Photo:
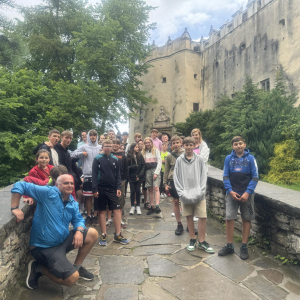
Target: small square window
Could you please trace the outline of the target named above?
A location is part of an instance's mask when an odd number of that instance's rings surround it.
[[[266,91],[270,91],[270,81],[269,79],[270,78],[266,79],[260,82],[261,86],[261,88],[265,90]]]
[[[193,110],[194,112],[198,112],[199,110],[199,103],[193,103]]]
[[[197,74],[194,74],[194,79],[197,79]]]
[[[162,77],[162,83],[166,83],[166,77]]]

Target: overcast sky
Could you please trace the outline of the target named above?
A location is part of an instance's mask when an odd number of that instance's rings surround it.
[[[186,26],[193,40],[198,40],[202,36],[207,37],[211,26],[217,29],[227,21],[238,10],[243,6],[245,7],[248,1],[249,0],[145,0],[147,4],[152,6],[157,7],[150,15],[150,22],[154,22],[157,23],[157,29],[151,32],[151,43],[153,39],[158,46],[163,46],[167,41],[169,35],[171,39],[175,39],[183,33]],[[42,0],[14,0],[17,4],[29,6],[42,3]],[[17,13],[13,11],[7,10],[4,13],[9,17],[19,17]],[[91,4],[99,2],[99,0],[88,0]],[[127,125],[123,126],[119,129],[126,130]]]

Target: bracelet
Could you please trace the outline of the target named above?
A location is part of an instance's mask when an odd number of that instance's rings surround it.
[[[19,206],[15,206],[17,207],[12,207],[11,210],[12,211],[19,208]]]

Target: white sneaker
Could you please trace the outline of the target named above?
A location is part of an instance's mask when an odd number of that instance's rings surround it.
[[[131,215],[133,215],[135,211],[135,207],[133,206],[132,206],[129,213]]]
[[[193,219],[194,222],[198,221],[198,219],[199,218],[195,217]]]
[[[170,215],[173,217],[175,217],[175,213],[174,212]]]
[[[136,206],[136,209],[137,215],[141,215],[142,213],[141,214],[141,210],[140,206]]]

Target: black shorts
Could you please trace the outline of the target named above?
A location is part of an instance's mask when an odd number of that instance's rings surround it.
[[[71,230],[68,236],[65,241],[61,244],[54,247],[46,248],[36,247],[31,250],[31,254],[37,262],[47,268],[51,274],[58,278],[62,278],[64,280],[70,276],[77,271],[73,264],[67,259],[66,254],[74,249],[73,239],[75,234],[75,230]],[[83,236],[83,240],[84,242],[89,228],[85,228]]]
[[[174,181],[172,180],[170,180],[169,183],[170,189],[169,191],[171,196],[176,199],[179,199],[179,196],[175,187]]]
[[[86,177],[85,179],[84,177],[83,188],[83,195],[87,197],[91,197],[93,196],[92,187],[92,178],[90,177]]]
[[[98,191],[99,197],[94,199],[94,210],[97,211],[105,211],[107,207],[107,205],[110,211],[118,209],[121,209],[119,200],[117,196],[117,190],[105,189],[98,189]]]

